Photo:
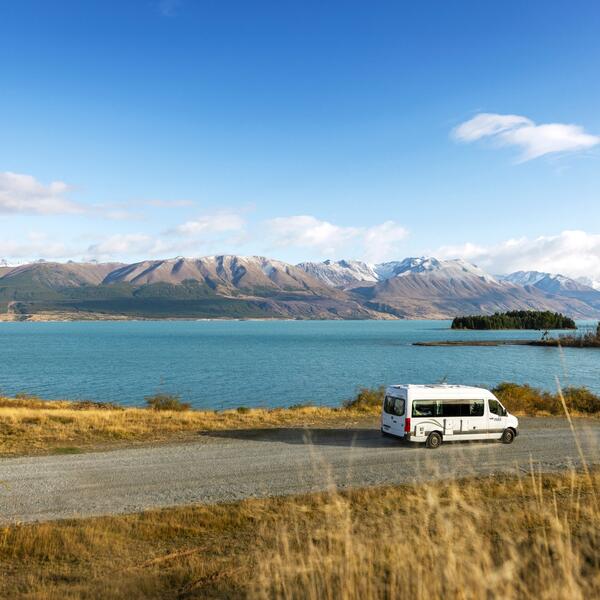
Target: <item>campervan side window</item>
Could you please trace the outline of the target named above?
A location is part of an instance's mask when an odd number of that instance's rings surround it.
[[[390,396],[386,396],[384,402],[384,411],[389,414],[397,416],[401,416],[404,415],[405,409],[405,403],[404,399]]]
[[[481,417],[484,415],[484,400],[419,400],[413,402],[412,417]]]
[[[480,417],[484,416],[484,400],[471,400],[470,403],[470,412],[469,416]]]
[[[503,410],[500,404],[497,400],[490,399],[489,402],[489,408],[491,413],[496,414],[494,415],[502,416],[504,411]]]

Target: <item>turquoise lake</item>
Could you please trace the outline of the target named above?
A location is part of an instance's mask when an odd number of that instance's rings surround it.
[[[0,323],[0,392],[11,395],[24,391],[50,399],[85,399],[116,402],[125,405],[143,405],[145,396],[159,391],[175,393],[199,408],[223,408],[243,406],[287,406],[300,403],[335,405],[352,396],[359,386],[401,383],[431,383],[442,382],[492,386],[502,381],[520,382],[555,390],[557,376],[563,385],[586,386],[600,394],[600,349],[559,349],[516,346],[482,347],[414,347],[412,342],[434,340],[540,338],[540,332],[506,331],[475,332],[451,331],[449,321],[140,321],[104,322]]]

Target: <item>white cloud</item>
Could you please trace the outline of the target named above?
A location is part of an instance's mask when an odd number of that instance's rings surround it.
[[[382,224],[370,227],[365,230],[363,234],[363,258],[369,262],[378,262],[398,258],[401,248],[401,243],[405,240],[408,235],[408,231],[403,227],[392,221],[387,221]]]
[[[193,206],[194,202],[190,200],[171,200],[151,199],[153,200],[148,200],[143,203],[149,206],[161,208],[180,208]]]
[[[216,213],[218,214],[200,216],[196,219],[188,221],[178,226],[175,230],[180,234],[194,236],[205,234],[219,233],[244,230],[245,222],[240,215],[233,213]]]
[[[154,235],[140,232],[115,234],[107,237],[88,246],[85,255],[100,260],[119,258],[124,260],[129,258],[142,259],[162,258],[180,255],[197,256],[218,251],[233,251],[243,239],[242,233],[246,224],[239,215],[232,213],[218,213],[211,215],[203,215],[192,221],[188,221],[177,227]]]
[[[65,182],[55,181],[47,185],[42,184],[31,175],[3,172],[0,176],[0,213],[14,213],[47,215],[52,214],[73,214],[83,212],[83,208],[78,204],[67,199],[66,195],[71,188]]]
[[[40,182],[34,177],[30,175],[3,171],[0,175],[0,214],[13,214],[36,215],[80,215],[92,218],[100,217],[111,220],[139,220],[144,217],[143,213],[130,211],[130,204],[121,203],[85,204],[73,201],[67,197],[73,186],[61,181],[55,181],[46,185]]]
[[[542,236],[531,239],[527,238],[509,239],[499,244],[488,246],[480,246],[468,243],[463,245],[442,247],[435,254],[441,258],[451,258],[460,257],[476,264],[492,273],[504,274],[520,270],[536,270],[545,272],[558,273],[575,278],[580,277],[600,278],[600,234],[593,234],[578,230],[566,230],[555,236]]]
[[[323,255],[333,255],[350,240],[356,237],[358,229],[354,227],[341,227],[328,222],[319,220],[313,216],[301,215],[288,217],[278,217],[267,221],[267,227],[275,247],[300,247],[316,250]]]
[[[452,135],[456,140],[468,143],[483,139],[489,139],[501,146],[513,146],[522,150],[518,161],[523,162],[548,154],[563,152],[572,152],[588,149],[600,144],[600,136],[588,134],[578,125],[555,123],[537,125],[531,120],[526,117],[517,115],[505,115],[490,113],[481,113],[453,129]]]
[[[4,238],[0,239],[0,258],[16,259],[18,262],[27,261],[41,257],[48,259],[66,260],[72,257],[75,253],[75,249],[69,245],[61,241],[56,241],[49,238],[45,234],[38,232],[30,232],[17,240],[13,240]]]
[[[336,225],[309,215],[301,215],[288,217],[280,217],[269,220],[266,224],[270,243],[277,248],[284,248],[295,247],[315,251],[322,257],[335,257],[352,256],[375,262],[395,257],[399,248],[399,243],[407,237],[407,231],[392,220],[372,227],[348,227]]]
[[[163,240],[143,233],[129,233],[125,234],[115,234],[89,246],[86,253],[90,256],[97,259],[112,259],[116,257],[139,256],[145,256],[152,257],[162,252],[166,252],[171,249]]]

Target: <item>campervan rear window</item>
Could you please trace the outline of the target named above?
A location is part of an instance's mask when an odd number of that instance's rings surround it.
[[[412,417],[466,417],[468,416],[475,417],[484,415],[484,400],[418,400],[413,402],[412,407]]]
[[[390,396],[386,396],[384,402],[384,411],[389,414],[400,416],[404,415],[405,409],[405,400],[402,398],[394,397]]]

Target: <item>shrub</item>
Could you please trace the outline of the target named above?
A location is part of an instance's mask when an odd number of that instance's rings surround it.
[[[242,414],[246,414],[250,412],[250,408],[243,406],[241,406],[236,408],[236,412]]]
[[[0,407],[23,408],[41,409],[46,408],[51,408],[53,407],[51,402],[41,399],[36,396],[24,393],[17,393],[14,398],[4,397],[0,397]]]
[[[84,400],[78,401],[72,403],[70,407],[76,410],[124,410],[126,407],[110,402],[103,402],[95,401]]]
[[[591,414],[600,412],[600,398],[588,389],[583,387],[570,387],[565,389],[563,393],[566,405],[570,411],[585,413]]]
[[[507,409],[511,412],[519,412],[527,414],[534,414],[542,412],[553,414],[560,414],[563,410],[558,396],[549,393],[530,386],[504,382],[498,385],[493,392]]]
[[[160,411],[177,411],[181,412],[190,410],[191,406],[189,403],[182,402],[178,395],[160,393],[154,395],[145,397],[145,401],[149,409]]]
[[[564,409],[559,394],[543,391],[528,385],[522,385],[504,382],[497,386],[493,391],[498,398],[510,412],[517,412],[528,414],[548,413],[556,415],[564,414]],[[572,412],[589,414],[600,413],[600,397],[584,387],[568,387],[563,390],[563,396],[568,410]]]
[[[375,388],[370,388],[364,387],[360,388],[356,395],[353,399],[345,401],[343,405],[345,409],[352,409],[371,413],[374,408],[380,408],[382,404],[385,393],[385,386],[380,386]]]
[[[14,395],[15,399],[20,400],[26,401],[37,402],[42,401],[42,400],[39,396],[25,392],[19,392]]]

